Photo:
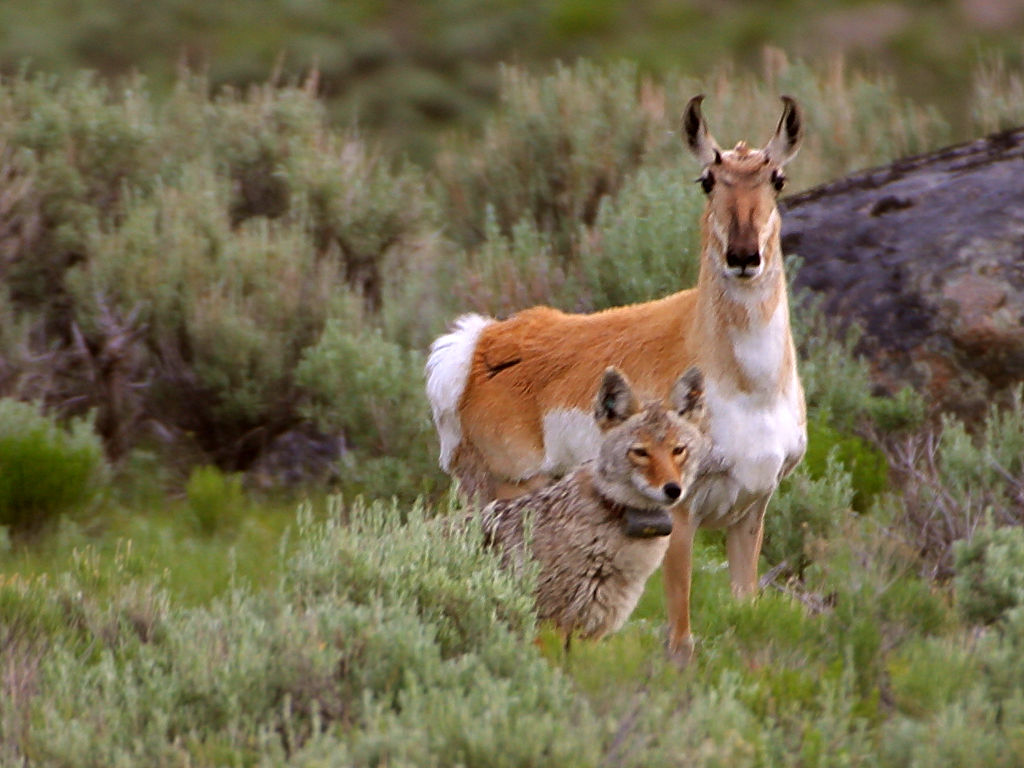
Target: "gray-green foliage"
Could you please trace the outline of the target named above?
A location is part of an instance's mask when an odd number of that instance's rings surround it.
[[[966,621],[988,624],[1002,620],[1012,611],[1019,613],[1024,601],[1024,530],[1018,527],[994,528],[989,526],[977,530],[971,539],[958,541],[953,549],[956,574],[955,583],[958,607]]]
[[[442,481],[436,462],[434,434],[422,383],[423,355],[387,339],[377,330],[360,325],[356,315],[350,315],[347,322],[340,319],[330,320],[318,341],[305,350],[295,372],[296,383],[306,391],[307,398],[299,412],[325,432],[343,434],[353,451],[347,458],[344,474],[344,487],[348,492],[388,497],[397,495],[410,502],[417,494],[435,492]]]
[[[695,285],[699,266],[699,220],[705,202],[698,186],[692,182],[693,172],[679,163],[656,169],[643,169],[630,179],[619,194],[604,201],[592,231],[581,243],[582,272],[589,290],[592,307],[607,307],[652,300]]]
[[[160,169],[162,157],[159,153],[152,105],[135,83],[118,94],[91,74],[81,74],[64,83],[51,77],[20,78],[4,81],[0,90],[0,161],[4,172],[6,198],[0,227],[13,235],[4,251],[11,289],[20,302],[35,307],[46,306],[59,297],[63,273],[70,265],[90,255],[89,235],[101,221],[118,212],[126,188],[148,186]]]
[[[639,166],[652,139],[654,116],[636,103],[639,85],[636,67],[626,63],[604,69],[582,59],[573,66],[557,65],[554,73],[535,77],[519,66],[503,67],[499,108],[485,127],[481,145],[471,154],[453,147],[439,159],[439,171],[454,232],[463,244],[478,242],[483,235],[487,208],[492,207],[501,230],[506,233],[524,217],[551,239],[555,254],[568,254],[578,225],[592,225],[604,196],[616,194],[630,173]]]
[[[100,321],[109,307],[126,314],[137,307],[138,320],[158,355],[148,365],[160,365],[165,375],[155,384],[171,407],[210,410],[210,417],[228,423],[252,424],[274,412],[291,389],[290,373],[302,348],[314,340],[330,310],[330,290],[343,284],[332,266],[319,262],[301,230],[260,218],[233,228],[229,218],[229,189],[226,182],[200,166],[183,169],[179,186],[160,186],[152,196],[133,196],[118,227],[94,236],[96,258],[74,269],[67,281],[85,334],[98,337],[104,331]],[[187,404],[180,401],[183,395],[191,395]]]
[[[983,424],[972,433],[960,420],[948,415],[943,417],[938,430],[926,432],[906,442],[896,454],[896,470],[906,481],[902,486],[901,523],[912,537],[919,542],[923,552],[943,570],[949,568],[951,547],[956,540],[969,538],[976,528],[988,517],[996,525],[1021,525],[1024,521],[1021,502],[1024,496],[1024,391],[1018,388],[1007,408],[992,406]]]
[[[90,503],[104,487],[108,474],[101,441],[94,431],[92,421],[87,418],[72,420],[65,428],[40,412],[38,405],[1,398],[0,403],[0,526],[8,526],[14,530],[35,530],[60,514],[82,508]]]
[[[0,681],[0,753],[11,764],[57,765],[180,764],[553,766],[557,765],[694,766],[1011,765],[1022,755],[1015,734],[1023,685],[1017,625],[977,642],[950,630],[946,602],[914,574],[914,553],[863,517],[847,517],[821,548],[829,554],[809,569],[805,588],[829,593],[831,603],[769,592],[751,604],[728,599],[728,576],[701,551],[695,598],[704,631],[694,665],[683,673],[662,655],[661,615],[631,620],[621,632],[599,643],[575,643],[569,655],[540,651],[532,603],[532,573],[514,574],[500,569],[498,555],[482,549],[479,529],[456,507],[443,510],[450,518],[428,518],[422,506],[355,505],[347,510],[335,499],[325,520],[301,507],[294,533],[282,543],[275,585],[257,590],[236,585],[208,604],[188,607],[175,600],[141,555],[125,544],[111,558],[87,549],[53,579],[0,578],[0,631],[7,673]]]
[[[813,558],[812,546],[839,533],[845,516],[852,507],[854,496],[851,476],[834,451],[828,455],[824,472],[816,477],[805,463],[801,465],[782,483],[771,504],[769,513],[766,517],[763,553],[771,564],[789,563],[786,571],[800,575]]]
[[[841,332],[825,314],[819,301],[806,293],[798,293],[794,298],[791,314],[793,335],[800,355],[800,375],[811,415],[845,432],[869,422],[886,432],[898,432],[919,427],[924,419],[925,404],[922,395],[909,388],[902,389],[894,398],[873,396],[869,364],[855,352],[861,329],[853,326]],[[801,261],[797,255],[789,255],[787,266],[791,280],[799,270]]]
[[[356,134],[331,129],[312,88],[263,86],[241,94],[228,89],[211,98],[202,79],[183,77],[168,100],[157,103],[137,79],[117,89],[85,76],[66,81],[19,77],[0,82],[0,175],[6,186],[0,204],[1,269],[5,273],[3,355],[9,365],[4,394],[42,399],[77,414],[92,407],[112,455],[120,455],[141,439],[140,426],[149,419],[193,435],[206,454],[230,469],[244,467],[253,434],[268,436],[299,419],[294,372],[304,349],[317,343],[328,319],[346,313],[352,295],[361,297],[372,314],[366,325],[387,327],[397,344],[423,344],[431,327],[415,314],[417,304],[426,305],[422,275],[436,263],[439,225],[421,170],[389,161]]]
[[[578,308],[579,295],[568,282],[567,272],[553,255],[551,243],[530,219],[525,217],[514,224],[508,234],[502,232],[494,208],[489,206],[486,212],[482,240],[476,249],[463,253],[454,292],[460,301],[459,311],[477,311],[503,318],[523,308],[539,304],[553,304]]]
[[[980,131],[987,133],[1019,127],[1024,121],[1024,79],[1019,72],[1009,65],[1004,57],[994,56],[977,65],[972,73],[973,87],[971,110],[973,119]]]
[[[304,413],[326,431],[344,430],[353,446],[383,454],[398,455],[431,428],[422,384],[423,357],[417,352],[405,349],[383,337],[381,333],[371,328],[362,328],[338,319],[329,321],[317,343],[306,350],[295,374],[299,383],[311,395]]]
[[[35,693],[19,704],[31,713],[17,733],[4,733],[4,746],[38,764],[111,765],[259,761],[304,765],[331,754],[330,764],[489,765],[597,764],[598,724],[561,675],[546,664],[527,640],[534,627],[528,574],[517,578],[499,569],[497,556],[483,550],[477,526],[442,526],[417,508],[402,515],[396,507],[358,505],[345,513],[336,503],[326,521],[315,522],[309,509],[300,510],[294,554],[285,561],[279,588],[262,593],[239,588],[208,606],[173,610],[160,591],[134,581],[132,553],[125,553],[112,573],[90,557],[51,593],[30,583],[0,583],[0,609],[48,652],[34,669]],[[84,597],[81,623],[41,620],[76,594]],[[112,594],[104,613],[93,596],[103,588]],[[0,699],[0,715],[13,715],[13,701]]]
[[[1024,387],[1019,387],[1016,391],[1008,408],[992,407],[987,416],[982,434],[975,439],[967,432],[962,422],[948,417],[944,420],[940,448],[942,465],[949,489],[964,505],[989,506],[1005,521],[1018,519],[1018,514],[1014,512],[1020,502],[1021,478],[1024,471]]]

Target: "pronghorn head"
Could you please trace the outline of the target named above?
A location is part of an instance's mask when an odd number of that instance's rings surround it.
[[[785,182],[783,168],[798,152],[803,130],[801,116],[796,100],[783,95],[784,110],[774,135],[763,149],[752,149],[742,140],[731,150],[722,150],[709,132],[701,111],[702,94],[689,100],[682,119],[683,134],[689,148],[702,164],[702,173],[698,180],[708,198],[704,223],[705,251],[714,261],[713,266],[728,278],[754,283],[763,273],[778,270],[781,254],[778,245],[780,222],[776,199]]]

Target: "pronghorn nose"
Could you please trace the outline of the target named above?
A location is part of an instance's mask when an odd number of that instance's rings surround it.
[[[761,262],[761,257],[758,250],[748,251],[744,251],[729,249],[726,253],[726,263],[731,268],[744,270],[748,268],[757,268]]]
[[[662,489],[666,497],[671,500],[675,500],[679,498],[681,494],[681,489],[680,485],[674,482],[669,482],[664,485]]]

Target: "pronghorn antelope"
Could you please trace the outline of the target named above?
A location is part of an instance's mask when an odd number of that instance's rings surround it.
[[[703,166],[699,182],[708,198],[701,222],[702,246],[698,285],[655,301],[583,315],[566,314],[549,307],[533,307],[500,322],[473,314],[460,317],[451,332],[435,340],[427,364],[427,391],[441,443],[441,466],[460,479],[463,491],[484,500],[512,497],[546,484],[595,454],[601,440],[587,410],[593,384],[606,366],[618,366],[644,395],[665,398],[679,371],[696,366],[704,373],[712,448],[688,493],[673,509],[674,527],[663,567],[669,625],[668,650],[684,661],[692,654],[689,611],[693,537],[698,527],[725,528],[732,591],[737,597],[755,594],[765,508],[778,483],[801,460],[806,444],[805,404],[792,341],[776,197],[784,182],[783,167],[796,154],[803,131],[797,102],[783,96],[784,110],[774,135],[763,149],[753,149],[743,142],[723,151],[707,131],[699,96],[689,101],[681,121],[685,142]]]
[[[586,638],[598,638],[621,627],[638,602],[646,582],[664,557],[673,522],[668,510],[688,490],[708,448],[702,378],[697,369],[691,369],[672,386],[667,408],[659,399],[641,403],[623,374],[613,367],[606,370],[594,402],[592,418],[603,434],[596,460],[585,462],[554,484],[513,499],[493,501],[479,514],[487,541],[502,550],[504,562],[514,568],[523,564],[526,543],[539,566],[536,588],[536,604],[540,618],[552,620],[568,641],[574,632]],[[531,536],[525,536],[528,516]]]

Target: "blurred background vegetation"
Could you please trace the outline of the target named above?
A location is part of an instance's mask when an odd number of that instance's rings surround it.
[[[913,0],[909,2],[782,0],[432,0],[423,3],[394,0],[225,0],[213,4],[189,0],[94,0],[85,4],[62,0],[41,0],[31,3],[5,3],[0,9],[0,70],[14,72],[26,67],[37,71],[67,73],[86,67],[106,77],[141,73],[155,93],[167,93],[183,68],[206,75],[212,85],[264,83],[274,72],[286,82],[301,78],[313,67],[320,72],[319,88],[334,123],[348,125],[354,121],[421,160],[434,149],[438,128],[479,125],[499,95],[499,62],[547,68],[553,60],[634,61],[643,75],[681,70],[698,76],[727,64],[741,71],[759,71],[763,49],[768,44],[821,66],[840,57],[859,72],[893,78],[900,95],[939,107],[959,131],[968,124],[959,102],[978,60],[998,56],[1014,67],[1021,62],[1024,9],[1016,0]]]

